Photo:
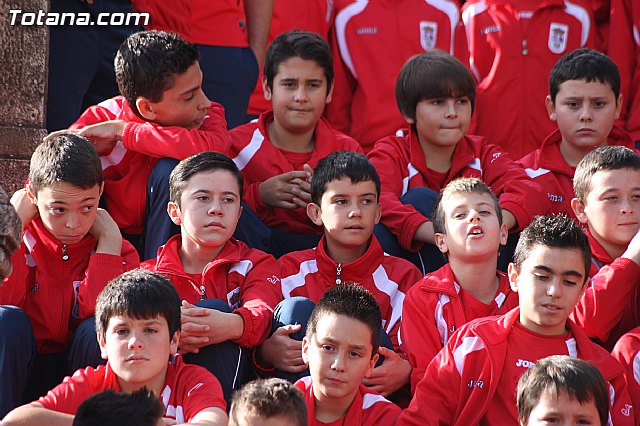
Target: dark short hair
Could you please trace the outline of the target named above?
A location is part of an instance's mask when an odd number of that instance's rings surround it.
[[[104,179],[100,159],[94,146],[84,137],[71,133],[64,133],[53,136],[47,137],[38,145],[31,157],[29,173],[29,181],[35,195],[44,188],[50,187],[56,183],[65,182],[83,189],[88,189],[102,184]]]
[[[151,319],[160,316],[165,318],[168,324],[170,340],[174,337],[175,332],[180,331],[180,310],[181,300],[174,285],[165,277],[154,272],[139,269],[135,269],[124,273],[110,281],[97,298],[95,314],[96,322],[96,330],[103,335],[106,333],[110,319],[115,316],[121,316],[125,315],[137,319]]]
[[[326,41],[319,35],[309,31],[293,30],[284,33],[275,38],[267,50],[264,68],[264,76],[266,79],[268,87],[273,91],[273,84],[275,77],[279,71],[280,64],[291,58],[296,57],[306,60],[313,60],[323,69],[325,77],[327,81],[327,95],[331,88],[334,80],[333,59],[330,49]]]
[[[564,355],[554,355],[539,360],[519,378],[517,389],[517,397],[518,419],[521,424],[527,424],[530,414],[538,404],[543,393],[547,391],[556,397],[563,393],[567,394],[570,400],[577,400],[583,405],[593,401],[597,409],[601,425],[607,425],[609,414],[609,395],[604,377],[596,366],[587,361],[577,358]]]
[[[243,176],[234,162],[228,157],[222,153],[210,151],[205,151],[191,156],[181,161],[174,169],[170,175],[169,181],[170,191],[169,200],[180,205],[182,195],[191,177],[199,173],[210,172],[221,170],[229,171],[235,178],[239,187],[239,196],[242,200],[243,192]]]
[[[560,89],[560,85],[565,82],[571,80],[583,80],[587,82],[597,82],[609,85],[615,96],[617,103],[620,92],[620,76],[617,65],[606,55],[595,50],[584,48],[579,48],[561,57],[552,68],[549,79],[549,91],[552,102],[555,104],[557,94]]]
[[[276,417],[281,417],[289,419],[298,426],[307,426],[307,409],[302,392],[286,380],[277,378],[255,380],[244,385],[241,389],[234,393],[229,414],[229,425],[241,425],[241,419],[259,417],[265,419]]]
[[[397,79],[395,91],[398,108],[403,115],[414,120],[416,119],[416,109],[419,102],[426,99],[469,97],[473,113],[476,91],[476,83],[469,71],[458,59],[441,50],[435,49],[425,53],[413,56],[407,61],[401,69]]]
[[[545,216],[537,216],[521,233],[514,254],[513,263],[519,271],[522,264],[527,259],[531,252],[538,245],[552,248],[575,249],[579,250],[584,264],[584,280],[583,284],[587,282],[591,261],[591,249],[589,243],[588,238],[577,222],[569,218],[564,214]]]
[[[374,182],[376,189],[376,195],[379,199],[380,191],[380,178],[374,166],[364,154],[352,151],[336,151],[319,160],[311,180],[311,198],[312,202],[319,205],[329,183],[338,180],[348,177],[353,184],[369,181]]]
[[[626,147],[612,145],[614,146],[603,146],[595,149],[587,153],[578,164],[574,173],[573,184],[574,194],[579,201],[584,204],[589,193],[593,189],[591,183],[594,174],[600,171],[609,171],[627,169],[635,171],[640,171],[640,157],[633,150]]]
[[[331,288],[325,292],[314,308],[307,323],[306,335],[309,339],[316,333],[318,324],[321,318],[331,314],[339,315],[343,315],[361,322],[367,326],[371,332],[372,358],[378,351],[382,325],[382,318],[379,304],[370,292],[362,286],[355,284],[342,284]]]
[[[184,73],[199,59],[198,47],[186,41],[177,34],[161,31],[152,30],[138,32],[131,35],[122,43],[115,57],[115,70],[117,83],[121,94],[135,113],[139,115],[136,105],[137,97],[143,97],[153,102],[161,102],[164,92],[172,87],[176,76]]]
[[[73,426],[156,426],[159,420],[163,417],[164,407],[159,398],[145,387],[131,393],[117,393],[110,389],[93,395],[85,400],[78,408],[73,420]]]

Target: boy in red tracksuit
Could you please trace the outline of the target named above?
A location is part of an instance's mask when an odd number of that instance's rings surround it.
[[[376,299],[382,312],[385,333],[391,341],[379,351],[386,359],[368,378],[367,385],[386,396],[406,384],[409,378],[410,366],[400,348],[399,330],[402,316],[402,306],[406,291],[421,278],[419,271],[405,260],[385,255],[371,231],[381,215],[378,197],[380,184],[376,170],[363,154],[346,151],[331,153],[318,163],[311,186],[312,202],[306,210],[316,225],[324,227],[325,234],[316,248],[289,253],[278,260],[282,278],[282,294],[285,299],[276,309],[275,328],[273,335],[262,344],[259,353],[263,364],[272,365],[281,372],[298,373],[306,369],[300,356],[301,342],[311,308],[329,288],[346,283],[355,283],[369,290]],[[309,307],[307,311],[287,318],[284,314],[299,309],[300,305]]]
[[[362,384],[370,376],[378,358],[382,319],[376,299],[362,286],[345,284],[331,289],[325,293],[311,313],[302,346],[302,356],[310,371],[310,376],[296,381],[295,386],[303,392],[308,412],[308,424],[316,426],[331,424],[338,424],[358,426],[373,425],[387,426],[394,425],[401,411],[399,407]]]
[[[142,390],[153,393],[163,405],[162,424],[189,424],[227,426],[226,406],[218,380],[202,367],[185,364],[177,353],[180,336],[180,298],[169,280],[158,274],[137,269],[123,274],[111,281],[99,295],[96,307],[96,329],[102,355],[107,361],[106,366],[81,368],[35,402],[17,408],[3,420],[3,425],[77,425],[74,418],[81,404],[90,397],[106,390],[130,394]]]
[[[336,3],[337,12],[331,42],[333,55],[335,59],[336,81],[332,102],[327,108],[327,117],[333,126],[355,138],[362,146],[365,152],[370,151],[378,139],[394,133],[405,125],[401,113],[396,109],[394,101],[394,83],[402,66],[411,56],[435,49],[440,49],[453,55],[466,64],[468,55],[466,38],[460,15],[458,0],[425,1],[419,0],[384,0],[372,2],[357,2],[345,0]]]
[[[621,120],[624,124],[624,129],[630,133],[634,141],[640,140],[640,20],[640,4],[632,0],[611,0],[610,15],[611,26],[614,30],[610,31],[608,48],[607,53],[617,65],[620,71],[622,84],[622,92],[626,101],[621,113]]]
[[[605,55],[590,49],[577,49],[561,58],[553,67],[549,81],[549,95],[545,98],[550,119],[558,124],[558,129],[544,140],[542,147],[526,155],[517,162],[534,181],[540,185],[549,198],[550,208],[549,213],[564,213],[575,220],[575,214],[570,206],[573,198],[573,179],[576,165],[590,150],[606,145],[620,145],[633,148],[633,142],[628,134],[618,127],[614,127],[614,121],[619,116],[623,98],[620,94],[620,77],[616,65]]]
[[[100,156],[105,176],[105,190],[103,196],[106,207],[124,234],[141,239],[139,250],[143,259],[154,257],[159,246],[175,233],[165,213],[168,198],[167,177],[177,161],[197,152],[212,151],[228,152],[230,146],[222,106],[208,100],[201,89],[202,73],[199,66],[197,48],[174,34],[153,31],[135,33],[123,43],[116,57],[116,74],[121,95],[89,108],[71,127],[93,142]],[[163,157],[174,159],[159,161]]]
[[[276,260],[270,255],[249,247],[232,237],[242,209],[240,205],[243,185],[241,174],[231,159],[219,153],[204,152],[189,157],[178,164],[170,176],[170,200],[167,211],[173,222],[181,227],[181,234],[173,237],[159,249],[157,258],[146,261],[140,266],[170,277],[183,301],[181,314],[183,331],[179,347],[187,362],[197,363],[212,371],[221,382],[228,401],[233,390],[239,387],[246,358],[240,348],[250,348],[262,343],[270,331],[274,307],[280,299],[280,281]]]
[[[466,135],[474,108],[475,82],[463,64],[453,57],[441,51],[433,51],[414,57],[403,66],[396,84],[396,97],[398,106],[411,128],[378,141],[368,156],[380,174],[382,186],[382,223],[392,235],[384,236],[375,231],[386,253],[407,257],[409,252],[434,243],[433,226],[429,219],[437,192],[456,177],[476,177],[482,179],[500,199],[504,222],[510,231],[520,230],[526,226],[535,215],[546,212],[547,205],[538,186],[496,145],[489,144],[483,137]],[[429,265],[428,272],[440,268],[441,264]]]
[[[589,4],[581,0],[570,1],[560,0],[534,1],[512,0],[472,0],[465,3],[462,9],[462,17],[467,35],[471,71],[478,84],[476,107],[477,111],[470,132],[486,137],[490,142],[498,145],[515,160],[540,147],[540,142],[554,130],[554,125],[549,121],[547,112],[540,101],[547,92],[547,77],[552,67],[562,55],[581,47],[595,48],[595,37],[596,31]]]
[[[475,178],[460,178],[451,182],[442,190],[435,207],[434,224],[436,243],[449,262],[437,271],[428,274],[408,291],[403,306],[403,319],[401,327],[402,342],[412,367],[411,384],[414,390],[429,363],[447,342],[450,335],[464,324],[476,318],[505,313],[518,305],[517,294],[511,290],[506,274],[496,270],[499,248],[506,243],[507,237],[506,225],[502,224],[501,208],[496,197],[483,182]]]
[[[640,325],[640,294],[637,283],[640,279],[640,187],[640,156],[628,148],[617,146],[604,146],[588,153],[577,166],[574,178],[574,191],[576,196],[571,203],[578,219],[587,229],[593,256],[590,273],[591,281],[575,311],[572,319],[583,328],[588,336],[601,342],[610,351],[621,335]]]
[[[309,201],[309,180],[318,161],[330,153],[339,150],[361,151],[359,144],[351,138],[336,131],[321,117],[326,104],[331,101],[333,86],[333,63],[328,45],[319,35],[305,31],[291,31],[278,36],[269,47],[265,64],[263,87],[265,96],[272,104],[273,110],[261,114],[257,121],[239,127],[230,132],[232,143],[232,156],[245,178],[246,189],[244,200],[249,210],[257,215],[251,224],[240,223],[244,233],[263,235],[262,239],[267,242],[265,246],[250,245],[263,248],[278,257],[290,251],[316,246],[322,230],[313,224],[304,211]]]
[[[631,401],[627,391],[624,369],[607,351],[589,340],[582,330],[568,319],[587,283],[591,256],[588,239],[577,223],[563,215],[537,217],[521,234],[508,274],[512,289],[518,293],[519,307],[503,315],[474,320],[456,331],[442,350],[431,362],[417,388],[411,403],[399,420],[398,425],[425,425],[518,424],[515,393],[519,377],[539,359],[552,355],[569,355],[589,361],[597,366],[608,383],[610,394],[610,416],[614,425],[634,425],[634,415],[630,407]]]
[[[67,373],[67,362],[73,369],[99,362],[99,355],[90,353],[97,345],[93,320],[96,298],[109,281],[125,271],[138,266],[139,258],[134,248],[120,235],[117,225],[105,210],[97,208],[103,185],[103,176],[99,158],[93,146],[84,138],[71,134],[60,134],[49,137],[37,147],[32,156],[27,187],[16,192],[11,201],[22,222],[22,245],[10,258],[13,270],[0,286],[0,395],[0,417],[22,402],[32,400],[61,381]]]
[[[626,369],[628,389],[634,407],[640,407],[640,326],[624,334],[616,344],[612,352],[613,357],[617,359]],[[636,422],[636,426],[640,425],[640,415],[635,412]]]

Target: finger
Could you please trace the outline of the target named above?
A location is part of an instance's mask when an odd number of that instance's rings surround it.
[[[199,333],[203,333],[209,331],[209,326],[207,325],[198,324],[191,322],[186,322],[181,325],[181,329],[183,333],[184,332],[191,334]]]
[[[311,174],[307,171],[301,170],[303,171],[294,171],[283,173],[281,176],[285,177],[287,181],[291,182],[294,179],[302,179],[306,180],[310,175]]]
[[[293,204],[295,204],[297,208],[302,208],[306,209],[307,205],[309,201],[306,201],[298,197],[294,197],[293,202]]]
[[[306,370],[307,369],[307,365],[305,364],[301,364],[303,365],[294,365],[290,366],[290,370],[289,371],[293,373],[300,373]]]
[[[208,316],[211,314],[211,310],[206,308],[195,307],[192,307],[188,308],[181,308],[181,315],[196,317],[199,317]]]

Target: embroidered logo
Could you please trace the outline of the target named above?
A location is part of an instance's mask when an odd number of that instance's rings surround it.
[[[517,367],[530,368],[535,364],[532,362],[527,360],[519,359],[518,359],[515,365]]]
[[[624,416],[628,417],[631,415],[632,405],[628,404],[625,404],[625,406],[622,410],[621,408],[621,412]]]
[[[558,54],[563,53],[567,46],[567,42],[569,27],[563,24],[552,22],[549,29],[549,33],[548,46],[551,52]]]
[[[472,388],[476,387],[482,389],[484,386],[484,381],[482,380],[475,380],[471,379],[467,384],[468,388]]]
[[[564,196],[555,194],[547,193],[549,200],[553,202],[562,203],[563,201],[563,197]]]
[[[202,381],[194,386],[188,391],[187,396],[191,396],[191,393],[203,386],[203,385]]]
[[[378,27],[361,27],[356,29],[356,34],[359,35],[374,35],[378,33]]]
[[[267,277],[266,280],[272,284],[277,284],[280,280],[277,276],[273,275],[272,277]]]
[[[502,154],[502,152],[498,152],[493,154],[492,153],[492,158],[490,162],[490,164],[492,163],[499,158]]]
[[[33,295],[37,292],[39,291],[39,285],[38,283],[34,283],[34,285],[30,290],[30,294]]]
[[[233,310],[238,308],[241,306],[240,289],[239,287],[236,287],[227,294],[227,298],[229,307]]]
[[[498,32],[501,30],[501,26],[499,25],[494,25],[486,27],[485,27],[480,30],[481,35],[485,35],[491,33]]]
[[[422,48],[426,51],[431,50],[435,48],[437,39],[438,25],[436,22],[428,21],[421,21],[419,25],[420,27],[420,39]]]

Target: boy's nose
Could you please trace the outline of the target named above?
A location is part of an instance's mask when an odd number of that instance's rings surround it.
[[[79,220],[76,213],[69,213],[66,218],[66,227],[69,228],[75,228],[79,226]]]
[[[580,120],[583,121],[591,121],[592,119],[592,114],[591,110],[589,106],[584,106],[581,111]]]
[[[344,356],[340,354],[337,354],[334,359],[331,365],[331,369],[338,371],[344,371],[345,364],[344,360]]]
[[[211,102],[206,95],[202,89],[200,89],[200,99],[199,103],[200,109],[208,110],[211,106]]]
[[[468,218],[469,222],[473,222],[474,220],[478,221],[480,220],[480,216],[478,211],[473,210],[469,212]]]
[[[446,117],[451,118],[457,117],[457,113],[455,101],[451,99],[447,101],[447,106]]]
[[[142,348],[142,340],[138,338],[137,334],[132,334],[128,342],[128,347],[131,349],[137,349]]]
[[[211,204],[209,208],[209,213],[212,214],[219,215],[223,213],[222,205],[220,201],[214,199]]]
[[[309,98],[308,97],[305,87],[301,86],[295,91],[294,98],[295,100],[299,102],[305,101]]]
[[[351,209],[349,213],[349,217],[360,217],[361,215],[361,211],[359,208],[355,207]]]

